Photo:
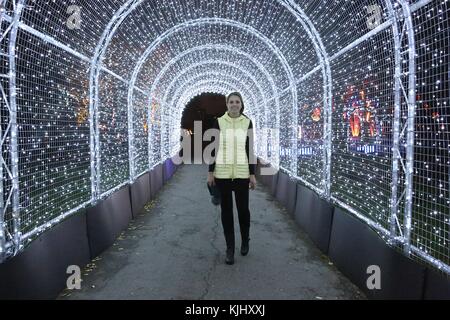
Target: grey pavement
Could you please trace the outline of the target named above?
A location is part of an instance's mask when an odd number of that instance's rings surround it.
[[[58,299],[203,299],[207,300],[222,299],[244,300],[249,299],[297,300],[302,299],[365,299],[364,295],[317,249],[307,235],[301,231],[286,211],[268,192],[265,186],[258,183],[257,189],[250,192],[251,227],[250,232],[250,253],[244,257],[239,255],[240,238],[236,207],[234,207],[236,240],[235,265],[225,265],[225,242],[220,217],[220,208],[213,205],[206,187],[207,165],[182,165],[153,201],[148,203],[140,216],[129,225],[113,246],[97,258],[82,271],[81,290],[64,290]]]

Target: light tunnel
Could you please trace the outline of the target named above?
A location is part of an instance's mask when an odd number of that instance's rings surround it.
[[[448,38],[449,26],[447,1],[423,0],[312,1],[300,0],[238,0],[234,1],[172,0],[91,0],[63,1],[1,0],[1,72],[1,156],[0,261],[6,261],[19,253],[40,235],[79,210],[94,205],[124,185],[132,184],[140,177],[179,152],[182,112],[190,100],[205,92],[224,94],[237,90],[243,94],[246,113],[255,125],[255,150],[260,161],[268,163],[294,181],[313,190],[324,200],[345,210],[377,232],[387,244],[406,256],[448,276],[450,272],[450,237],[449,82],[450,72]]]

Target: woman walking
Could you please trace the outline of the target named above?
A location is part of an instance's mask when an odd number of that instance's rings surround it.
[[[214,161],[209,165],[207,183],[211,186],[216,185],[220,191],[221,197],[221,217],[227,249],[225,262],[230,265],[234,263],[235,240],[232,195],[234,190],[241,235],[241,255],[246,256],[249,251],[250,212],[249,209],[249,188],[254,190],[256,186],[255,171],[255,163],[253,155],[253,128],[252,121],[243,114],[244,106],[243,100],[241,94],[237,92],[232,92],[226,99],[227,108],[228,110],[222,117],[218,118],[213,127],[220,130],[218,149],[217,153],[213,152]]]

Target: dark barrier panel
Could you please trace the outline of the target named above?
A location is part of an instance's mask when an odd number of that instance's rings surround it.
[[[149,188],[149,192],[150,194],[149,197],[151,201],[153,198],[152,183],[152,172],[150,172],[152,171],[148,172],[148,176]]]
[[[66,286],[66,281],[71,274],[66,273],[69,266],[73,265],[78,266],[82,269],[90,260],[90,256],[88,240],[86,229],[86,213],[84,210],[73,215],[57,225],[45,232],[35,240],[22,252],[17,256],[10,259],[0,265],[0,299],[55,299]]]
[[[176,170],[175,164],[173,163],[172,159],[169,159],[170,167],[170,178],[172,178]]]
[[[167,164],[168,160],[166,159],[162,164],[162,176],[163,186],[169,178],[169,174],[167,171],[166,173],[167,169],[168,164],[167,166]]]
[[[150,177],[149,179],[150,174],[146,173],[138,178],[130,187],[131,199],[131,203],[133,218],[136,218],[142,210],[145,204],[149,202],[151,197],[150,190]]]
[[[288,178],[287,198],[287,210],[289,214],[293,217],[294,217],[295,209],[296,205],[297,189],[297,183],[295,180],[289,179]]]
[[[161,188],[160,186],[160,190],[164,184],[163,176],[164,174],[164,165],[162,162],[155,167],[155,172],[157,176],[157,180],[160,184]]]
[[[329,253],[330,259],[334,262],[338,269],[365,292],[369,298],[380,299],[421,299],[424,280],[425,268],[420,266],[415,262],[390,247],[371,229],[365,224],[339,208],[335,208],[330,242]],[[368,278],[373,276],[373,270],[368,274],[368,266],[378,266],[380,269],[381,289],[368,289],[367,284]]]
[[[177,166],[174,162],[172,158],[170,160],[172,167],[172,175],[170,176],[173,176],[177,170]]]
[[[163,177],[164,173],[164,165],[165,164],[161,163],[157,165],[155,169],[155,173],[157,178],[157,181],[160,187],[159,187],[158,191],[163,187],[164,183]]]
[[[169,158],[170,170],[170,178],[172,178],[176,170],[176,166],[172,159],[173,158]]]
[[[158,164],[160,165],[155,166],[151,172],[151,180],[150,178],[151,186],[151,198],[153,199],[162,187],[163,185],[163,177],[162,164]]]
[[[266,166],[261,163],[261,160],[258,159],[258,163],[256,169],[256,177],[258,181],[264,185],[267,185],[266,176],[261,175],[261,170]]]
[[[270,189],[271,191],[271,195],[274,196],[276,195],[278,180],[278,178],[280,173],[279,170],[276,174],[268,176]]]
[[[156,170],[155,172],[156,167],[154,167],[149,173],[150,179],[149,177],[150,183],[151,200],[152,199],[154,199],[158,191],[157,181]]]
[[[261,175],[260,173],[260,178],[262,182],[265,186],[269,186],[270,185],[271,177],[272,176],[265,175]],[[266,167],[261,167],[261,171],[262,170]],[[269,180],[270,178],[270,182]]]
[[[255,173],[256,179],[260,181],[260,167],[261,169],[260,165],[259,158],[255,168]]]
[[[429,300],[450,300],[450,279],[445,277],[445,276],[427,268],[425,280],[424,299]]]
[[[128,225],[132,217],[131,207],[129,185],[112,194],[106,199],[101,201],[93,207],[87,209],[87,228],[92,260],[102,252],[113,244],[115,240]]]
[[[314,191],[302,185],[298,184],[297,187],[297,196],[295,212],[295,219],[299,226],[308,233],[310,237],[320,250],[326,254],[327,254],[329,245],[333,215],[333,206],[319,197]]]
[[[278,201],[285,207],[287,207],[287,199],[288,181],[289,179],[287,174],[283,172],[280,171],[278,174],[278,178],[277,187],[275,190],[275,196]]]
[[[174,165],[171,158],[170,158],[163,162],[163,183],[165,184],[172,176],[174,172]]]

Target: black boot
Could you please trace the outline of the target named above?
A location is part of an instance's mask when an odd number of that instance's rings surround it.
[[[241,254],[242,256],[246,256],[248,254],[249,250],[249,240],[250,240],[248,237],[247,239],[243,239],[242,241],[241,248]]]
[[[229,249],[226,250],[226,261],[225,259],[226,264],[231,265],[235,264],[234,263],[234,249],[229,248]]]
[[[226,255],[226,261],[225,259],[226,264],[232,265],[234,262],[235,243],[235,239],[234,232],[227,234],[225,234],[226,246],[227,246]]]

